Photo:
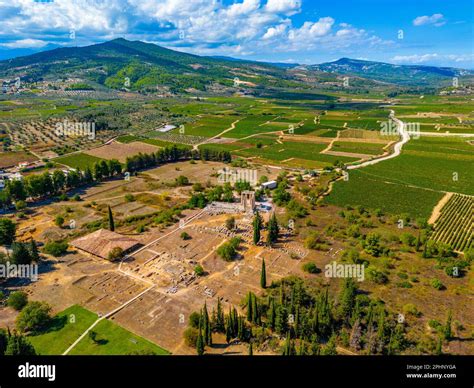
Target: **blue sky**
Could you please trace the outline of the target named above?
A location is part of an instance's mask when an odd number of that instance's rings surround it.
[[[174,49],[204,55],[223,55],[256,60],[304,63],[319,63],[345,57],[382,61],[401,64],[418,64],[474,68],[473,0],[328,0],[322,1],[304,0],[88,0],[0,0],[0,60],[56,47],[81,46],[101,42],[119,37],[156,43]]]

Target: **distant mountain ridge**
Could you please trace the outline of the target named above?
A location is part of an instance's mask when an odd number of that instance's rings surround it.
[[[415,81],[421,84],[429,84],[436,81],[449,78],[474,75],[474,71],[449,67],[440,67],[420,65],[398,65],[387,63],[346,58],[342,58],[336,61],[308,66],[308,68],[315,70],[334,73],[352,75],[390,83],[403,84],[410,84]]]
[[[474,71],[444,67],[409,65],[395,65],[386,63],[343,58],[336,61],[313,65],[259,62],[220,56],[201,56],[173,50],[150,43],[119,38],[107,42],[81,47],[58,48],[12,59],[0,61],[0,77],[20,76],[27,81],[71,77],[83,78],[116,89],[124,88],[125,80],[129,80],[131,90],[145,90],[160,87],[169,88],[173,93],[192,89],[205,91],[210,87],[230,87],[236,84],[234,80],[244,81],[241,85],[253,85],[258,88],[294,87],[296,83],[305,82],[294,74],[294,69],[307,71],[316,75],[321,72],[337,75],[347,75],[399,85],[438,86],[442,83],[446,83],[453,77],[473,77]]]

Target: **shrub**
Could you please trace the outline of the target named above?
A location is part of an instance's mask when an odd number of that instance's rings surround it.
[[[419,312],[414,304],[408,303],[403,306],[403,310],[404,314],[409,315],[413,315],[411,316],[417,317],[421,316],[421,312]]]
[[[202,266],[201,265],[197,265],[194,267],[194,271],[197,276],[202,276],[206,273],[205,272]]]
[[[188,327],[184,332],[183,334],[186,345],[190,347],[196,347],[196,344],[198,336],[198,329],[197,329],[193,327]]]
[[[80,202],[81,198],[79,194],[75,194],[73,197],[73,200],[78,202],[79,200]]]
[[[27,206],[26,202],[22,200],[20,200],[15,202],[15,207],[17,211],[19,211],[25,209]]]
[[[189,180],[186,176],[180,175],[180,176],[176,178],[176,185],[181,186],[185,186],[189,184]]]
[[[59,215],[57,216],[56,216],[55,220],[55,224],[59,227],[63,227],[65,221],[63,217]]]
[[[183,232],[180,234],[180,238],[183,240],[190,240],[192,238],[187,232]]]
[[[474,248],[470,248],[465,251],[464,252],[464,256],[466,260],[470,261],[474,260]]]
[[[304,263],[302,267],[303,271],[304,271],[311,274],[317,274],[321,272],[321,270],[312,262],[306,262],[308,263]]]
[[[194,312],[189,316],[189,320],[188,322],[190,327],[194,328],[198,328],[199,326],[199,322],[201,317],[199,313],[198,312]]]
[[[230,217],[226,219],[225,224],[227,229],[229,230],[233,230],[235,227],[235,219],[234,217]]]
[[[16,225],[14,222],[7,218],[0,218],[0,245],[10,245],[15,239]]]
[[[388,282],[388,278],[384,272],[378,270],[374,267],[373,266],[369,266],[366,270],[367,278],[377,284],[385,284]]]
[[[236,252],[234,248],[229,244],[227,243],[222,244],[217,250],[218,255],[223,259],[226,261],[232,261],[236,254]]]
[[[61,201],[68,201],[69,199],[67,195],[63,193],[64,194],[59,195],[58,198]]]
[[[128,202],[132,202],[135,201],[135,197],[131,194],[126,194],[125,196],[125,200]]]
[[[400,237],[400,242],[407,246],[411,247],[415,245],[416,239],[416,237],[410,233],[406,232],[407,233],[402,233]]]
[[[45,327],[49,322],[51,318],[50,315],[51,307],[47,303],[34,301],[35,302],[28,302],[26,306],[22,310],[18,316],[16,322],[17,327],[21,332],[32,331],[37,331]]]
[[[113,261],[118,260],[122,258],[124,254],[123,249],[120,247],[114,247],[108,254],[107,258],[109,261]]]
[[[193,184],[192,189],[196,192],[200,192],[204,191],[204,188],[201,183],[197,182],[198,183]]]
[[[438,290],[443,290],[445,288],[441,281],[439,279],[435,278],[431,280],[430,283],[432,287]]]
[[[45,244],[43,248],[43,252],[44,252],[51,255],[55,257],[58,257],[62,255],[67,251],[68,245],[66,242],[60,241],[53,241]]]
[[[22,310],[22,309],[28,302],[28,297],[26,293],[21,291],[16,291],[18,292],[14,292],[9,296],[7,301],[7,305],[13,308],[18,311]]]
[[[396,285],[397,287],[402,288],[411,288],[413,287],[411,283],[408,281],[401,281],[403,282],[398,282]]]
[[[321,250],[321,248],[324,248],[325,239],[323,238],[319,232],[313,231],[306,237],[306,238],[304,242],[305,247],[309,249],[317,250]]]

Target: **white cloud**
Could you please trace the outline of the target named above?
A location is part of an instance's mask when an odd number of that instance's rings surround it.
[[[266,32],[263,36],[262,38],[266,40],[266,39],[270,39],[283,36],[285,33],[288,27],[286,24],[281,24],[274,27],[269,27]]]
[[[48,4],[39,3],[29,0],[0,0],[0,14],[2,18],[2,28],[0,32],[0,42],[39,41],[61,45],[70,45],[69,33],[71,29],[75,30],[78,44],[84,45],[117,37],[154,42],[168,47],[201,54],[232,54],[257,53],[262,55],[288,51],[301,51],[306,53],[316,48],[332,50],[361,46],[370,47],[386,44],[381,39],[342,21],[338,24],[331,16],[322,17],[317,20],[305,20],[302,25],[294,26],[290,16],[301,11],[302,0],[241,0],[229,5],[217,0],[58,0]]]
[[[289,15],[299,12],[301,9],[301,0],[268,0],[265,7],[268,12],[276,13],[280,13],[284,14]]]
[[[392,57],[392,61],[396,62],[417,63],[422,63],[430,61],[439,57],[439,55],[435,53],[431,54],[427,54],[417,55],[419,54],[411,55],[399,55]]]
[[[437,13],[430,16],[424,15],[426,16],[420,16],[416,17],[413,21],[413,25],[416,26],[429,25],[433,25],[437,27],[444,25],[445,23],[443,14]]]
[[[460,63],[464,62],[468,63],[472,63],[474,60],[474,54],[446,54],[430,53],[426,53],[428,54],[400,55],[394,56],[391,60],[398,63],[407,63],[420,64],[429,62],[434,63],[453,62]]]
[[[9,48],[13,49],[22,48],[41,48],[47,45],[48,43],[41,40],[33,39],[20,39],[22,40],[18,40],[6,43],[0,43],[0,46]]]

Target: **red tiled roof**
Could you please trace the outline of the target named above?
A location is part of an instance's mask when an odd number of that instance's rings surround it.
[[[116,247],[120,247],[124,252],[139,244],[135,239],[105,229],[101,229],[72,241],[70,244],[74,247],[102,258],[107,258],[110,251]]]

